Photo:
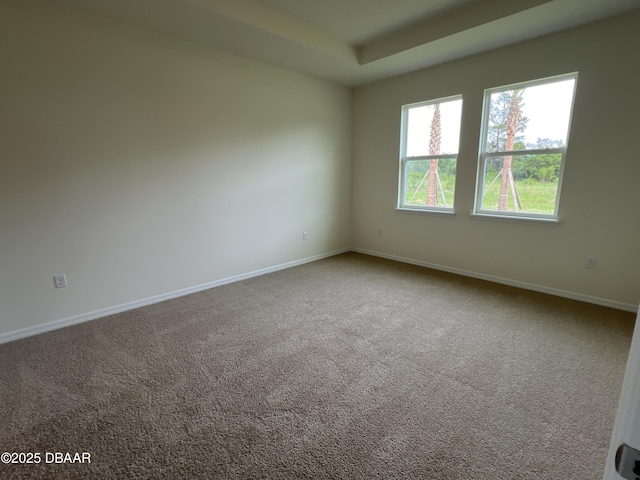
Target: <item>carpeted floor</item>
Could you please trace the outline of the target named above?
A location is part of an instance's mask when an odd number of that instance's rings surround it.
[[[0,346],[0,452],[41,452],[41,463],[26,465],[0,464],[0,478],[152,478],[165,479],[270,478],[333,478],[358,479],[397,478],[511,480],[518,479],[601,479],[634,323],[633,314],[350,253]],[[91,464],[46,464],[45,452],[90,452]]]

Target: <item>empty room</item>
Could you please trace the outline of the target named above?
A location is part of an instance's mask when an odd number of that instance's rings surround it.
[[[633,479],[635,445],[621,433],[634,417],[621,409],[637,399],[627,381],[636,374],[633,334],[640,296],[640,60],[640,0],[0,0],[0,479],[152,478],[157,479],[275,478],[562,479]]]

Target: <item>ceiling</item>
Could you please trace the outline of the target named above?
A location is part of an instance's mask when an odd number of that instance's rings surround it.
[[[143,27],[171,34],[240,56],[350,86],[355,86],[507,45],[640,8],[640,0],[56,0],[60,2],[112,16]]]

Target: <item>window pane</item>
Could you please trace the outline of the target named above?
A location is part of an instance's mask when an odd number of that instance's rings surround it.
[[[455,182],[456,159],[449,158],[445,159],[423,160],[408,160],[405,165],[405,180],[404,205],[411,206],[453,207]]]
[[[490,102],[489,121],[487,127],[487,152],[566,147],[575,83],[574,78],[526,87],[517,87],[491,93]]]
[[[549,154],[529,155],[525,154],[501,157],[486,157],[484,168],[484,181],[481,206],[482,210],[532,213],[554,215],[555,211],[559,177],[562,160],[562,154]]]
[[[459,146],[460,126],[462,99],[408,107],[407,112],[407,135],[406,156],[410,157],[443,154],[457,154]]]

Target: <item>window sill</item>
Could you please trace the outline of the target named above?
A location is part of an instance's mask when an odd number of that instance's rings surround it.
[[[422,215],[442,216],[445,217],[454,217],[456,213],[452,210],[437,210],[415,209],[403,207],[396,207],[394,211],[401,213],[417,214]]]
[[[498,215],[494,215],[486,213],[471,213],[470,218],[477,220],[483,220],[510,223],[517,223],[534,225],[553,226],[559,226],[559,220],[555,218],[525,217],[520,216]]]

